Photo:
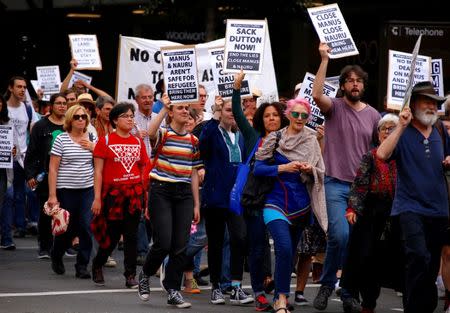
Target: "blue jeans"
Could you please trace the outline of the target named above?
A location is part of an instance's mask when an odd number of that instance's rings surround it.
[[[1,219],[0,228],[1,226],[1,246],[7,246],[13,244],[12,230],[13,218],[13,205],[14,199],[13,188],[12,186],[7,189],[3,199]]]
[[[151,240],[151,228],[149,223],[145,218],[143,214],[142,213],[141,218],[138,227],[137,246],[137,250],[138,256],[146,256],[149,250],[149,244]]]
[[[24,170],[18,162],[14,161],[13,164],[14,179],[13,180],[14,205],[14,224],[18,230],[26,230],[25,207],[25,179],[26,179]]]
[[[208,241],[205,228],[205,219],[204,221],[203,217],[197,225],[197,231],[194,233],[190,235],[189,241],[186,250],[186,254],[188,257],[192,257],[197,256],[198,253],[202,251],[205,246],[207,245]]]
[[[344,263],[347,252],[347,246],[349,235],[349,225],[345,217],[348,199],[351,183],[339,180],[333,177],[325,176],[325,189],[327,209],[328,219],[328,237],[326,251],[326,255],[324,263],[323,272],[321,279],[321,284],[330,287],[334,288],[337,281],[336,272],[341,268]]]
[[[274,241],[275,259],[275,270],[274,274],[275,284],[275,289],[274,300],[278,299],[279,294],[283,294],[289,297],[291,276],[293,265],[293,257],[295,253],[297,245],[302,232],[301,226],[290,225],[287,221],[278,219],[272,221],[267,224],[267,227]]]
[[[406,261],[405,272],[406,273],[405,288],[403,297],[404,313],[429,313],[434,312],[438,301],[437,291],[435,283],[439,269],[441,256],[441,251],[446,235],[446,230],[448,226],[448,217],[429,217],[410,212],[400,213],[399,218],[405,252]]]
[[[61,208],[66,209],[70,214],[68,229],[65,233],[54,237],[52,256],[57,259],[62,259],[65,252],[72,245],[72,240],[75,236],[79,236],[79,250],[77,256],[77,261],[75,266],[77,270],[82,268],[86,269],[90,259],[92,248],[92,233],[91,229],[92,213],[91,208],[94,197],[94,193],[93,186],[89,188],[79,189],[57,189],[57,197],[60,202]]]
[[[250,216],[246,217],[247,227],[248,240],[249,244],[249,264],[251,283],[254,294],[264,291],[264,279],[266,275],[265,266],[265,251],[268,239],[266,228],[262,214],[256,216]]]
[[[30,222],[37,223],[39,218],[40,210],[39,202],[36,193],[31,190],[27,185],[26,187],[27,207],[28,215],[27,215],[29,223]]]

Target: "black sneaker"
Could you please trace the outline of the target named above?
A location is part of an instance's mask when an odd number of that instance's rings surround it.
[[[303,293],[296,291],[294,300],[296,305],[300,306],[304,306],[309,305],[309,303],[305,297],[304,297]]]
[[[334,288],[328,286],[322,285],[319,289],[318,293],[315,298],[313,302],[313,305],[315,309],[320,310],[325,310],[328,304],[328,299],[332,293],[334,289]]]
[[[86,267],[76,267],[76,277],[82,279],[90,279],[91,277],[91,276]]]
[[[50,252],[48,250],[44,249],[39,249],[38,254],[37,258],[38,257],[40,259],[50,259]]]
[[[149,280],[149,276],[145,275],[143,271],[141,271],[139,275],[138,295],[141,300],[144,301],[148,301],[149,299],[150,293]]]
[[[65,253],[65,256],[70,257],[76,257],[78,253],[76,250],[71,247],[67,249]]]
[[[12,244],[2,245],[0,247],[2,250],[12,251],[16,249],[16,247],[14,243],[10,243]]]
[[[207,286],[210,284],[205,280],[198,274],[194,274],[194,279],[198,282],[196,283],[200,286]]]
[[[176,306],[178,308],[189,308],[191,307],[191,303],[184,301],[184,300],[180,292],[178,291],[173,289],[169,289],[168,292],[167,304],[170,305]]]
[[[255,300],[255,310],[259,312],[265,312],[272,311],[273,309],[273,307],[272,307],[264,294],[261,294],[257,296]]]
[[[342,299],[344,313],[360,313],[362,309],[361,305],[360,304],[355,298],[351,297],[347,298]]]
[[[210,301],[213,304],[225,304],[225,299],[220,288],[214,288],[216,289],[212,289]]]
[[[105,284],[102,268],[103,267],[95,268],[93,265],[92,267],[92,278],[94,282],[97,286],[104,286]]]
[[[63,275],[65,272],[65,268],[62,259],[52,258],[52,262],[51,265],[52,269],[55,273],[59,275]]]
[[[240,286],[236,286],[234,287],[233,288],[230,296],[230,300],[231,304],[239,305],[240,304],[247,304],[255,302],[252,296],[244,292]]]

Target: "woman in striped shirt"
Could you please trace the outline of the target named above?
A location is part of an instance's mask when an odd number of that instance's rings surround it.
[[[93,186],[93,157],[92,152],[94,148],[96,138],[90,138],[87,129],[89,118],[85,108],[79,105],[75,105],[70,108],[65,115],[64,132],[57,136],[52,145],[49,168],[49,197],[47,203],[50,208],[58,203],[71,214],[67,231],[63,234],[55,236],[51,255],[53,272],[60,275],[65,274],[65,268],[62,260],[65,252],[71,245],[72,239],[75,235],[79,237],[79,249],[75,266],[76,272],[76,277],[84,279],[91,277],[87,269],[92,248],[92,243],[90,225],[92,217],[90,208],[94,197]]]
[[[158,115],[150,123],[149,136],[152,141],[156,141],[154,148],[153,168],[150,174],[151,184],[149,198],[149,211],[153,232],[153,245],[147,255],[142,271],[139,276],[139,298],[146,302],[149,298],[149,277],[155,274],[166,256],[169,255],[169,261],[166,268],[166,274],[164,282],[168,295],[167,304],[182,308],[190,307],[191,303],[185,302],[179,291],[185,263],[185,251],[189,238],[192,220],[196,223],[200,220],[199,205],[199,185],[197,169],[201,164],[199,157],[198,140],[194,135],[188,133],[185,128],[189,115],[189,106],[185,104],[178,104],[170,105],[170,100],[166,94],[161,98],[165,105]],[[158,128],[167,113],[169,119],[168,128]]]

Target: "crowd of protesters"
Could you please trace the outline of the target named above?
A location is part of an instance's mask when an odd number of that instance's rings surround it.
[[[198,88],[199,95],[197,104],[172,103],[160,81],[160,99],[151,86],[143,83],[135,87],[135,102],[117,102],[105,92],[79,80],[69,89],[69,82],[77,66],[76,59],[70,62],[71,68],[58,93],[52,95],[48,102],[39,100],[36,109],[26,102],[27,80],[19,75],[11,78],[5,95],[0,96],[0,125],[12,125],[14,147],[11,152],[13,169],[0,169],[1,249],[16,250],[14,239],[34,230],[38,241],[38,258],[51,260],[50,269],[58,275],[65,275],[64,255],[76,255],[75,272],[78,279],[92,279],[96,285],[104,286],[103,266],[117,266],[111,255],[116,246],[123,250],[125,287],[137,290],[138,297],[145,302],[150,299],[150,280],[158,273],[167,295],[167,303],[178,308],[192,307],[183,295],[200,293],[199,285],[209,285],[200,274],[201,251],[206,251],[211,288],[210,302],[214,305],[225,304],[227,293],[231,304],[246,305],[254,304],[256,311],[291,312],[294,305],[309,305],[303,293],[313,264],[320,264],[318,273],[313,270],[313,279],[321,284],[311,304],[318,310],[326,310],[331,293],[339,292],[345,313],[374,313],[381,287],[394,289],[403,296],[404,313],[432,313],[437,305],[438,289],[445,289],[445,312],[450,312],[450,265],[449,200],[445,172],[450,166],[450,146],[447,122],[439,120],[438,111],[447,99],[436,94],[430,82],[420,82],[413,87],[409,106],[397,114],[380,112],[362,100],[369,76],[359,65],[347,65],[339,75],[339,97],[329,97],[323,93],[330,52],[328,45],[321,43],[318,48],[321,60],[312,89],[312,96],[325,118],[325,124],[314,130],[307,125],[312,116],[310,102],[298,96],[299,83],[290,100],[256,105],[260,91],[242,99],[240,91],[244,73],[235,74],[232,99],[227,101],[216,95],[210,111],[205,106],[208,95],[203,85]],[[266,190],[259,205],[251,206],[241,202],[238,211],[230,202],[244,163],[250,166],[248,181],[264,181]],[[243,272],[248,265],[253,294],[242,288]],[[298,274],[293,301],[289,301],[291,274]],[[269,239],[273,240],[275,259],[271,259]]]

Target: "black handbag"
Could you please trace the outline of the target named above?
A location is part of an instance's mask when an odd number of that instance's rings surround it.
[[[253,172],[254,162],[255,164],[254,158],[252,161],[252,170],[249,172],[246,183],[243,189],[241,197],[241,203],[242,207],[248,211],[258,210],[262,209],[265,203],[266,196],[273,188],[276,177],[262,176],[255,176]],[[277,131],[276,136],[277,134],[275,146],[273,152],[278,148],[279,141],[281,137],[281,132]],[[274,163],[274,159],[272,154],[272,157],[269,163]]]

